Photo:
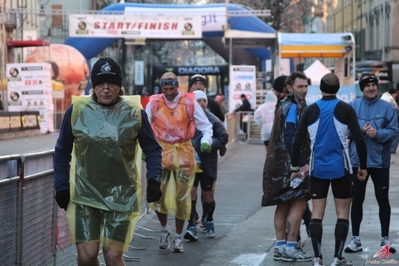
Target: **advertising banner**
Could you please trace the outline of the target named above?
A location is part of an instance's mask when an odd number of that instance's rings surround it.
[[[40,129],[41,133],[54,132],[54,123],[53,119],[54,109],[52,94],[51,63],[12,63],[6,66],[7,89],[8,105],[8,111],[12,112],[31,111],[39,111],[40,115]]]
[[[223,24],[226,24],[226,7],[208,7],[184,8],[165,8],[143,7],[130,7],[126,6],[125,9],[125,15],[134,16],[157,16],[155,17],[164,16],[201,16],[202,32],[217,32],[222,31]]]
[[[256,96],[256,67],[248,65],[231,65],[230,68],[229,98],[228,110],[231,112],[243,103],[240,98],[241,94],[245,94],[247,98],[251,105],[253,110],[255,106]]]
[[[198,39],[202,38],[201,16],[136,16],[114,15],[106,15],[69,14],[69,37],[121,38],[134,39],[138,38],[159,39]]]

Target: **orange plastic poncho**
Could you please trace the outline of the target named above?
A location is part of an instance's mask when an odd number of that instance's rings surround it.
[[[169,213],[182,220],[188,220],[191,209],[191,203],[190,192],[193,185],[195,174],[195,165],[196,165],[194,148],[191,143],[191,139],[195,134],[194,109],[195,95],[192,93],[186,93],[181,96],[178,103],[174,108],[170,108],[165,102],[162,94],[151,96],[150,104],[152,116],[151,123],[154,134],[162,148],[162,158],[163,172],[161,182],[161,188],[163,195],[158,202],[153,203],[152,208],[159,212],[168,214]]]

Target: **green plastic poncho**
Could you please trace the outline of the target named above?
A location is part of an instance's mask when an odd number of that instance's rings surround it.
[[[85,239],[80,239],[75,230],[76,217],[79,213],[75,204],[96,208],[102,213],[107,213],[103,221],[99,221],[102,230],[98,241],[105,247],[127,251],[132,240],[135,227],[141,212],[140,204],[141,198],[141,180],[139,175],[141,163],[141,150],[138,144],[137,135],[141,126],[140,96],[125,96],[122,101],[110,107],[103,106],[95,102],[89,97],[79,97],[73,96],[73,110],[71,118],[71,124],[74,138],[70,175],[71,201],[67,209],[67,217],[73,243],[81,242]],[[128,224],[127,229],[114,232],[113,228],[122,224]],[[110,226],[103,226],[106,222]],[[93,221],[84,221],[88,224]]]

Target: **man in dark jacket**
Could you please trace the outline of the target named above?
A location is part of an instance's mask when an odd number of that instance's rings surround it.
[[[246,97],[246,95],[245,94],[241,94],[240,99],[241,97],[242,103],[242,104],[234,110],[234,112],[245,111],[253,111],[252,107],[251,109],[251,105],[250,103]]]
[[[207,87],[207,82],[205,77],[199,74],[195,74],[189,81],[189,91],[192,92],[199,90],[205,92]],[[207,97],[208,107],[209,111],[213,114],[223,122],[225,118],[224,114],[219,104],[213,99],[209,97]]]
[[[212,125],[213,132],[212,139],[213,139],[211,153],[205,153],[200,151],[200,140],[203,134],[199,131],[197,129],[193,138],[192,137],[192,142],[195,149],[197,165],[195,178],[193,187],[191,191],[191,196],[192,206],[187,230],[183,238],[193,241],[199,240],[198,239],[195,226],[196,226],[196,218],[197,214],[196,210],[197,192],[196,193],[199,182],[201,184],[203,211],[203,226],[206,231],[207,237],[211,238],[215,237],[216,234],[213,221],[213,215],[215,208],[214,193],[217,177],[218,149],[223,155],[226,150],[226,145],[228,141],[228,135],[222,122],[217,117],[207,110],[207,97],[205,93],[199,90],[194,92],[196,95],[196,101],[200,104],[206,115]]]
[[[284,99],[276,112],[267,152],[263,175],[263,186],[264,194],[262,200],[262,206],[270,206],[277,205],[275,211],[274,220],[276,235],[276,246],[274,252],[274,260],[293,261],[308,261],[312,260],[312,256],[308,255],[301,250],[296,248],[301,220],[307,205],[308,197],[308,177],[299,185],[296,189],[290,187],[289,176],[291,172],[290,167],[290,152],[294,135],[298,125],[300,116],[306,106],[306,97],[308,89],[307,77],[301,72],[295,71],[286,79],[286,85],[292,89],[292,93],[288,94]],[[308,176],[308,152],[309,147],[306,145],[302,149],[300,164],[300,171]]]
[[[137,164],[140,160],[139,145],[146,156],[147,172],[147,202],[154,202],[160,199],[162,195],[160,179],[162,171],[162,148],[158,143],[150,126],[146,113],[141,108],[139,98],[134,96],[122,97],[124,93],[122,86],[123,77],[120,65],[110,58],[101,58],[92,66],[91,79],[93,90],[92,97],[74,97],[72,105],[68,107],[62,123],[54,154],[54,184],[56,192],[55,198],[60,208],[67,210],[68,225],[70,226],[72,242],[76,243],[78,265],[101,265],[98,257],[100,245],[107,265],[124,265],[123,252],[128,250],[138,218],[141,214],[140,203],[141,179],[137,169]]]

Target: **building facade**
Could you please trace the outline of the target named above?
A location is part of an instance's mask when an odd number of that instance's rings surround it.
[[[326,6],[327,13],[325,23],[325,28],[326,32],[352,32],[355,38],[356,44],[356,61],[380,61],[389,68],[394,87],[399,83],[399,35],[397,30],[399,26],[399,0],[331,0]]]

